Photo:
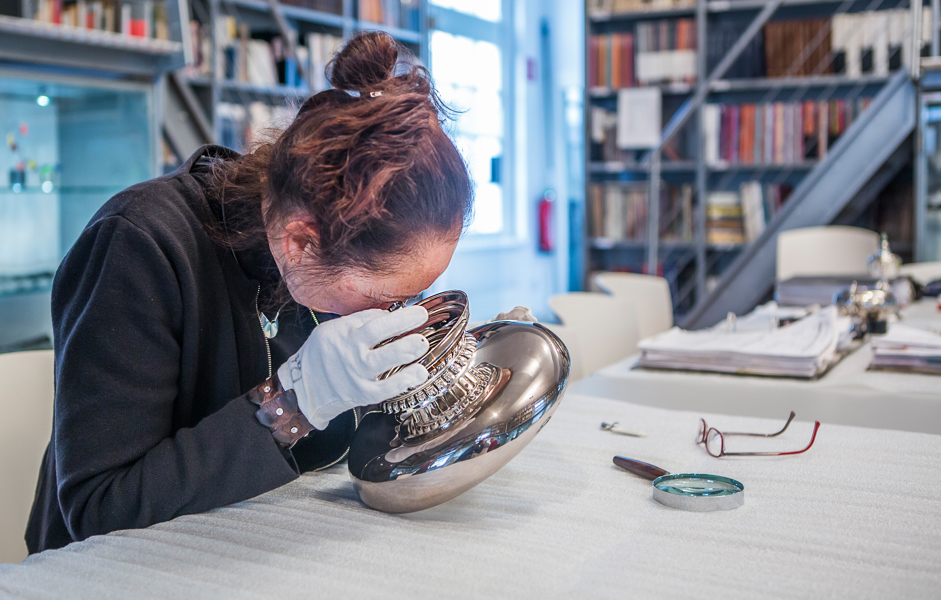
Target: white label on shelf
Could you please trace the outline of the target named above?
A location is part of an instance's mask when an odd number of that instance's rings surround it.
[[[637,148],[649,148],[659,145],[661,133],[660,129],[662,106],[662,92],[657,86],[647,88],[631,88],[619,90],[618,95],[617,126],[617,146],[622,149]]]

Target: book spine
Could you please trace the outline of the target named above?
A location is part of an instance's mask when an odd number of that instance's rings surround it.
[[[131,4],[126,2],[121,4],[120,9],[120,33],[125,36],[128,37],[132,35],[131,26]]]

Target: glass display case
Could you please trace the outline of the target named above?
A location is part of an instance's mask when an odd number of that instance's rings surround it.
[[[50,292],[55,269],[95,212],[115,193],[135,183],[152,178],[157,173],[159,140],[156,131],[154,84],[42,74],[41,78],[15,70],[0,70],[0,132],[6,141],[0,152],[0,332],[0,352],[51,346]]]

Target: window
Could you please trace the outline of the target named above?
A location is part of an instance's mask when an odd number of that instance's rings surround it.
[[[499,23],[502,19],[502,12],[501,0],[430,0],[429,4],[462,13],[471,15],[487,21]]]
[[[507,129],[508,83],[503,0],[431,0],[429,9],[434,20],[429,43],[431,70],[443,100],[460,112],[451,132],[456,145],[468,164],[476,195],[474,219],[468,231],[470,235],[503,236],[512,232],[512,215],[510,203],[506,200],[509,170],[506,163],[509,155]]]

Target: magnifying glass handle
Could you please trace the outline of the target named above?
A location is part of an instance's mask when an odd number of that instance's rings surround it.
[[[663,469],[645,462],[620,456],[616,456],[612,459],[615,465],[627,471],[651,481],[659,477],[670,474],[669,472]]]

